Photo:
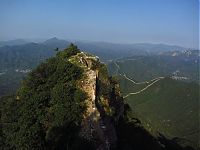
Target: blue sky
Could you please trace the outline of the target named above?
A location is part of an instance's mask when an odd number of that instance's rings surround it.
[[[0,0],[0,40],[4,40],[20,38],[30,39],[39,38],[47,38],[56,37],[64,39],[71,39],[91,41],[102,41],[118,43],[136,43],[140,42],[159,43],[174,44],[188,47],[197,48],[199,44],[198,36],[199,36],[199,0]]]

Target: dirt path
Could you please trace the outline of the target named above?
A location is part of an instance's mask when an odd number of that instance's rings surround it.
[[[131,95],[135,95],[140,93],[146,90],[160,80],[164,78],[164,77],[161,78],[160,76],[160,78],[155,80],[155,81],[148,85],[144,88],[139,91],[127,94],[127,95],[122,98],[126,98]]]
[[[150,85],[148,85],[144,88],[136,92],[132,92],[123,97],[124,98],[126,98],[131,95],[135,95],[140,93],[146,90],[157,82],[161,80],[162,79],[164,79],[164,77],[157,77],[149,81],[137,82],[136,82],[132,79],[131,79],[128,77],[127,76],[123,71],[123,75],[119,72],[120,68],[120,66],[115,62],[113,63],[116,65],[117,69],[117,73],[122,76],[126,78],[125,79],[129,80],[131,82],[136,85],[143,84],[148,84]],[[148,83],[153,82],[151,84]]]

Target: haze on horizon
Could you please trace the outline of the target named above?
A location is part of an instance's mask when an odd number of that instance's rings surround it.
[[[168,0],[166,1],[160,0],[87,0],[83,1],[79,0],[30,0],[0,0],[0,11],[1,9],[0,18],[1,22],[0,29],[0,40],[6,40],[22,38],[23,39],[34,39],[38,38],[43,39],[47,39],[53,37],[57,37],[63,39],[72,39],[88,41],[101,41],[117,43],[142,43],[146,42],[151,43],[161,43],[174,45],[178,45],[190,48],[199,48],[199,0]]]

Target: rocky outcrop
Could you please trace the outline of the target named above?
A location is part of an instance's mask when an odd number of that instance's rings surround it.
[[[90,141],[95,141],[96,147],[98,149],[110,149],[110,147],[115,147],[117,139],[115,129],[115,125],[119,118],[123,113],[123,102],[119,90],[119,86],[116,82],[112,82],[111,78],[109,78],[107,71],[106,66],[99,61],[98,57],[97,57],[81,52],[69,59],[71,62],[76,64],[83,68],[84,72],[83,78],[79,81],[79,85],[82,90],[87,94],[86,107],[86,111],[84,115],[83,113],[84,118],[82,122],[82,126],[81,130],[80,135]]]
[[[83,113],[84,117],[82,124],[82,128],[81,135],[88,139],[89,139],[93,138],[95,129],[96,129],[98,125],[98,121],[100,118],[100,114],[97,108],[96,107],[95,103],[96,97],[96,84],[97,72],[93,70],[89,70],[85,72],[84,80],[81,81],[81,87],[83,91],[87,94],[86,106],[87,106],[85,114],[84,115]]]

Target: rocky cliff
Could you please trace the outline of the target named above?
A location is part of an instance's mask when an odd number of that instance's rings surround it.
[[[84,118],[82,122],[82,126],[80,134],[82,136],[88,140],[93,140],[96,145],[97,149],[110,149],[110,147],[115,147],[117,139],[115,128],[114,126],[117,122],[119,118],[123,113],[123,103],[122,99],[120,95],[119,86],[115,80],[108,76],[107,68],[104,64],[100,62],[98,57],[94,56],[81,52],[74,56],[69,59],[70,62],[79,66],[84,70],[83,77],[79,80],[78,84],[83,91],[87,94],[86,107],[86,112],[83,114]]]

